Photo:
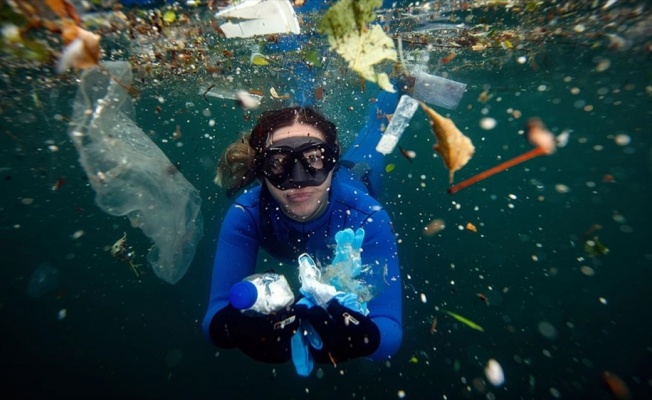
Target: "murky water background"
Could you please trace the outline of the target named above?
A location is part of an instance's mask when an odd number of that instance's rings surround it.
[[[99,210],[66,130],[77,85],[73,73],[59,79],[48,66],[18,68],[4,57],[0,119],[0,246],[2,253],[0,304],[3,383],[21,398],[253,398],[451,398],[614,398],[602,377],[607,370],[625,381],[634,398],[647,398],[652,394],[652,327],[646,305],[652,265],[650,239],[652,186],[651,105],[650,15],[646,3],[621,1],[603,11],[606,2],[594,1],[563,14],[557,6],[518,13],[499,8],[462,10],[464,3],[443,14],[470,25],[485,23],[513,33],[509,42],[522,43],[523,48],[463,49],[437,72],[468,86],[457,111],[442,110],[476,145],[476,154],[467,166],[456,173],[456,182],[530,149],[522,134],[526,119],[538,116],[555,135],[568,134],[568,143],[552,155],[535,159],[451,196],[447,193],[448,173],[431,149],[434,142],[425,114],[418,110],[400,145],[417,153],[411,163],[397,152],[386,159],[396,167],[386,175],[382,201],[394,218],[404,282],[404,344],[392,361],[376,364],[361,360],[334,366],[324,365],[309,379],[298,379],[291,364],[269,365],[252,362],[236,351],[219,351],[204,340],[199,329],[206,305],[216,236],[229,201],[212,182],[217,159],[224,147],[253,125],[257,110],[250,116],[232,101],[200,96],[211,82],[225,83],[224,75],[259,90],[288,85],[283,72],[250,67],[235,56],[219,75],[171,70],[135,83],[142,93],[135,101],[138,122],[201,194],[206,230],[188,274],[174,287],[162,282],[144,267],[140,277],[110,255],[109,247],[126,232],[129,247],[142,264],[150,242],[124,218],[110,217]],[[376,91],[369,84],[363,93],[357,78],[334,61],[322,69],[327,94],[318,106],[339,125],[343,143],[351,142]],[[483,368],[491,357],[502,365],[507,381],[497,389],[485,380]],[[473,330],[442,312],[450,309],[484,327],[484,332]],[[115,50],[125,40],[106,34],[106,45],[113,59],[126,58]],[[431,237],[423,229],[433,219],[443,219],[446,228]],[[433,47],[430,68],[452,48]],[[630,38],[627,46],[615,46],[607,34]],[[480,119],[488,117],[498,121],[492,130],[480,128]],[[547,31],[536,42],[530,34],[539,26]],[[279,107],[287,103],[267,99],[262,108]],[[437,317],[436,333],[430,334],[433,318]],[[464,228],[469,222],[477,227],[477,233]],[[178,124],[182,137],[172,140]],[[456,37],[447,29],[441,37]],[[292,269],[278,269],[289,276]]]

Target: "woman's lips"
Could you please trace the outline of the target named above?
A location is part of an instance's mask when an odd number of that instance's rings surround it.
[[[295,203],[301,203],[306,201],[310,199],[312,195],[313,194],[309,191],[296,191],[287,195],[289,201]]]

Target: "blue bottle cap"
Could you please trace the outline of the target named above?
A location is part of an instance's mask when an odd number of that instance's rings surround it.
[[[253,306],[257,299],[258,294],[256,288],[254,284],[248,281],[242,281],[233,285],[230,291],[229,300],[233,307],[240,310],[247,309]]]

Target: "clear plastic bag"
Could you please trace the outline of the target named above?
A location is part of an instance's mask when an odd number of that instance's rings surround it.
[[[96,194],[95,203],[108,214],[116,216],[127,216],[133,226],[141,229],[154,243],[146,257],[155,274],[161,279],[171,284],[178,282],[186,272],[194,256],[197,244],[203,234],[203,220],[200,209],[201,201],[199,193],[183,176],[151,139],[135,124],[133,106],[129,95],[123,87],[132,81],[131,65],[127,62],[106,62],[103,67],[85,71],[82,76],[74,107],[73,119],[69,134],[80,155],[80,162]]]

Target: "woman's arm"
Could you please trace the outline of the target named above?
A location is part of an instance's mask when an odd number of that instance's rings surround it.
[[[248,315],[233,307],[229,302],[229,293],[232,286],[247,276],[255,272],[259,242],[257,201],[251,201],[251,206],[236,203],[229,210],[222,224],[215,257],[209,306],[203,324],[203,331],[212,343],[223,348],[237,348],[255,360],[273,363],[287,362],[291,357],[291,337],[298,328],[299,319],[293,306],[268,315]],[[257,198],[259,191],[243,195]]]
[[[370,357],[374,360],[383,360],[397,352],[400,346],[402,338],[402,287],[396,241],[390,218],[385,210],[381,210],[371,215],[364,226],[365,237],[362,247],[362,265],[373,265],[378,262],[382,266],[386,266],[386,274],[379,284],[380,293],[368,303],[369,316],[379,329],[381,337],[380,346]]]
[[[211,322],[216,313],[228,305],[229,292],[232,286],[247,276],[254,273],[256,264],[258,249],[258,242],[254,215],[249,211],[248,207],[235,203],[230,208],[222,222],[220,234],[218,239],[213,268],[211,287],[208,309],[203,322],[203,332],[208,339],[215,343],[215,339],[211,337],[209,330]]]

